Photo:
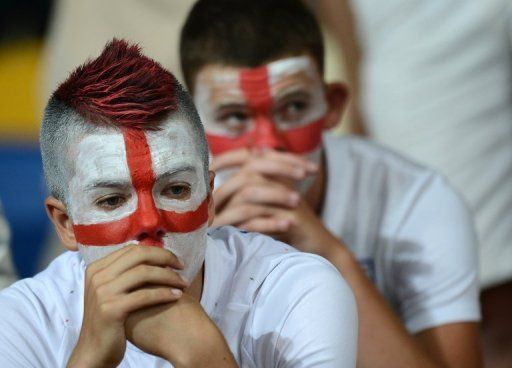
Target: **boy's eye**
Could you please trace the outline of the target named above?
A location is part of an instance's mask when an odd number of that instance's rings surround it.
[[[285,123],[291,123],[289,124],[297,123],[301,120],[308,108],[308,103],[303,100],[293,100],[287,102],[279,108],[277,112],[279,121]]]
[[[219,123],[231,133],[235,134],[239,134],[243,133],[246,129],[249,123],[250,117],[249,113],[245,111],[227,111],[220,114],[217,119]]]
[[[96,201],[96,205],[106,210],[113,210],[120,207],[121,206],[126,202],[127,198],[121,195],[113,194],[115,195],[109,195],[101,198]]]
[[[162,194],[166,197],[172,199],[185,200],[189,198],[190,198],[191,190],[190,185],[182,183],[178,184],[173,184],[168,186],[163,190]]]

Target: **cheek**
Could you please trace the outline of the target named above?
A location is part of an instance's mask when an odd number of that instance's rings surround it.
[[[305,155],[312,153],[320,146],[322,139],[322,135],[325,124],[325,118],[321,116],[321,118],[303,126],[293,129],[286,130],[281,132],[282,138],[286,143],[287,151],[298,154]]]
[[[123,243],[125,244],[120,244],[108,246],[103,246],[99,247],[95,246],[86,246],[78,244],[79,251],[86,265],[88,265],[93,262],[103,258],[116,251],[130,244],[131,243]]]
[[[207,230],[207,224],[205,224],[201,227],[193,232],[178,234],[180,233],[170,233],[165,236],[164,241],[164,248],[168,249],[180,259],[185,265],[185,269],[177,272],[191,280],[193,280],[203,263],[206,248],[207,238],[206,234]]]

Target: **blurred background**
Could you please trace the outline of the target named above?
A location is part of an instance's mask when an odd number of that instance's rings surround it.
[[[41,76],[41,59],[44,41],[53,4],[51,0],[16,1],[2,0],[0,8],[0,190],[0,198],[11,233],[12,252],[18,274],[23,277],[32,275],[37,268],[39,260],[50,229],[42,203],[45,193],[40,155],[37,141],[42,102],[38,93],[38,87]]]
[[[336,132],[364,135],[442,173],[461,193],[473,212],[480,241],[480,269],[484,303],[483,319],[503,328],[497,332],[502,341],[512,341],[510,310],[512,291],[512,3],[508,0],[451,0],[437,1],[415,0],[304,0],[316,14],[325,32],[326,48],[326,80],[345,80],[352,91],[349,110]],[[51,93],[70,71],[90,57],[97,55],[112,37],[126,38],[141,45],[145,53],[157,60],[181,79],[178,54],[179,31],[194,0],[22,0],[0,0],[0,202],[8,227],[0,221],[0,241],[10,241],[14,265],[19,278],[30,276],[45,267],[60,251],[60,245],[47,220],[43,205],[46,194],[37,140],[39,125],[45,103]],[[503,351],[511,346],[499,346]]]

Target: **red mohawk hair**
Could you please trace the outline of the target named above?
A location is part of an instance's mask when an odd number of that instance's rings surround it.
[[[143,55],[138,45],[130,45],[124,40],[114,39],[108,43],[99,57],[80,66],[58,87],[53,96],[72,108],[88,121],[94,123],[98,122],[129,127],[148,128],[148,124],[161,122],[166,117],[168,113],[176,109],[177,99],[175,92],[176,80],[172,74],[166,70],[157,62]]]

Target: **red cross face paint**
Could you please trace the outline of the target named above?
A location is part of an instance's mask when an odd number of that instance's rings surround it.
[[[196,149],[191,128],[185,122],[169,121],[162,130],[145,132],[133,129],[127,129],[120,132],[108,131],[87,135],[79,142],[75,149],[73,174],[70,183],[69,202],[74,231],[83,259],[88,264],[126,245],[135,243],[144,246],[166,247],[184,261],[186,267],[182,274],[192,280],[204,261],[208,217],[207,202],[207,190],[202,160]]]
[[[322,79],[313,60],[307,56],[281,59],[258,68],[251,69],[219,66],[207,66],[198,73],[195,86],[194,100],[205,127],[211,153],[215,155],[231,150],[245,147],[249,148],[256,147],[279,149],[305,156],[319,164],[324,120],[327,110],[327,103]]]

